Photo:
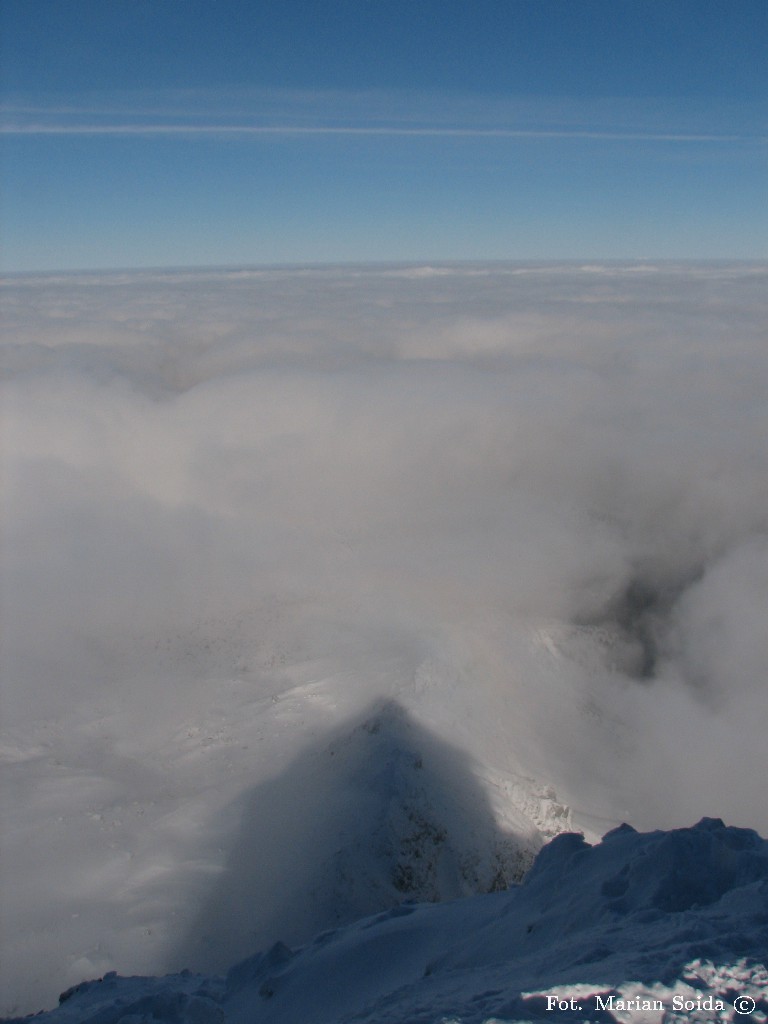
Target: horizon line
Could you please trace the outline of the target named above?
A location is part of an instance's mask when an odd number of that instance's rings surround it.
[[[158,264],[93,267],[16,269],[0,268],[0,283],[12,277],[126,274],[207,273],[252,272],[295,270],[408,269],[460,269],[478,267],[509,266],[522,269],[529,268],[564,267],[588,270],[605,267],[644,267],[648,269],[675,266],[747,266],[768,268],[768,256],[751,257],[707,256],[702,257],[646,256],[594,256],[568,257],[489,257],[400,259],[376,260],[369,259],[224,263]]]

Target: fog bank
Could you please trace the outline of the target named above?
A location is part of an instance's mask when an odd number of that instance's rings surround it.
[[[202,894],[226,860],[229,839],[209,831],[241,795],[282,772],[303,751],[375,702],[397,701],[423,728],[466,753],[503,828],[524,817],[543,829],[542,807],[569,804],[578,824],[598,832],[623,819],[640,828],[686,825],[705,815],[764,831],[768,825],[768,695],[768,347],[765,336],[767,267],[754,265],[497,265],[294,269],[14,277],[4,280],[2,630],[4,816],[8,825],[2,882],[8,967],[18,980],[6,1012],[28,1001],[38,1009],[47,971],[61,988],[102,970],[153,971],[195,915],[190,893]]]

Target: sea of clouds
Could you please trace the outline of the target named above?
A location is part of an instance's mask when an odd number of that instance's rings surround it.
[[[285,770],[298,755],[379,701],[395,701],[426,729],[458,748],[497,789],[492,798],[503,817],[505,777],[549,786],[593,832],[625,819],[640,828],[689,825],[704,814],[765,831],[768,826],[768,406],[767,267],[755,265],[515,265],[282,269],[9,277],[3,282],[2,549],[3,804],[7,838],[1,879],[13,1006],[41,1007],[40,994],[107,969],[157,971],[194,917],[190,899],[225,859],[237,796]]]

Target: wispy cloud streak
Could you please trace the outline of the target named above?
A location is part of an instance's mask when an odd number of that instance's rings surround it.
[[[11,124],[0,125],[0,134],[25,136],[34,135],[147,136],[232,136],[253,137],[276,136],[345,136],[506,139],[563,139],[609,141],[646,141],[692,143],[721,143],[767,141],[765,136],[710,134],[627,132],[623,131],[440,127],[352,126],[231,125],[139,124],[74,125],[66,124]]]
[[[207,136],[275,137],[294,136],[508,139],[534,140],[539,139],[703,143],[750,142],[767,138],[764,109],[755,105],[701,104],[691,101],[660,100],[651,104],[625,98],[602,98],[579,103],[568,97],[457,95],[390,90],[370,91],[312,91],[247,89],[143,92],[82,96],[73,104],[68,98],[51,96],[45,101],[9,95],[0,109],[0,132],[6,135]]]

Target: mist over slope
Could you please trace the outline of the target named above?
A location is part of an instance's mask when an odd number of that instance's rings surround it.
[[[397,722],[384,764],[450,744],[424,791],[432,797],[455,772],[483,793],[482,825],[447,804],[433,827],[456,837],[445,863],[483,862],[488,843],[515,836],[520,857],[572,822],[596,834],[624,819],[641,828],[682,825],[706,814],[765,831],[768,631],[768,361],[765,266],[642,265],[400,267],[148,273],[8,278],[4,283],[2,616],[5,971],[6,1012],[48,1004],[66,986],[111,969],[143,973],[205,965],[185,942],[234,864],[247,820],[258,834],[302,835],[274,801],[253,820],[253,797],[274,781],[309,810],[338,792],[343,769],[315,767],[382,710]],[[345,902],[344,921],[371,911],[370,891],[338,890],[338,863],[313,878],[315,915],[282,900],[283,855],[277,845],[259,863],[279,898],[273,912],[298,943],[321,929],[329,907]],[[321,850],[375,879],[400,856],[370,843],[360,814],[384,785],[371,776],[318,834]],[[282,937],[254,917],[225,951],[233,959]],[[460,895],[461,867],[437,895]],[[487,864],[477,871],[477,890],[493,887]],[[397,803],[405,774],[383,791]]]

